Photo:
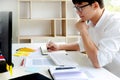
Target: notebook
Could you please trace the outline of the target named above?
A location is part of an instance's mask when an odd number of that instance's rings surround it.
[[[47,47],[44,45],[45,46],[40,46],[40,51],[42,55],[47,55],[48,53]]]
[[[74,67],[61,67],[63,68],[59,67],[60,68],[56,67],[58,68],[52,68],[48,69],[48,71],[53,79],[54,80],[88,80],[88,76],[82,71],[81,72],[78,68]]]
[[[48,55],[50,53],[60,53],[65,52],[65,50],[61,50],[57,51],[48,52],[47,48],[44,44],[43,46],[40,46],[40,53],[43,55]]]
[[[53,61],[55,64],[61,66],[62,65],[67,66],[71,65],[69,66],[78,66],[78,64],[68,53],[64,52],[59,53],[55,52],[57,53],[53,52],[55,53],[50,53],[49,56]]]
[[[31,74],[30,74],[22,76],[16,78],[10,79],[8,80],[51,80],[51,79],[39,73],[33,73]]]

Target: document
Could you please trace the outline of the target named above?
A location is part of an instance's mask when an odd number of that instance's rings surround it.
[[[33,57],[27,57],[25,61],[25,67],[36,67],[47,66],[51,66],[55,65],[53,61],[51,59],[47,58]]]
[[[31,73],[36,72],[40,72],[41,68],[44,67],[44,68],[49,67],[55,65],[53,61],[51,59],[47,58],[43,57],[45,58],[35,57],[27,57],[25,61],[24,67],[25,65],[25,71],[29,72],[33,72]]]
[[[88,80],[88,76],[82,71],[75,67],[53,67],[55,68],[51,68],[48,70],[51,76],[54,80]]]

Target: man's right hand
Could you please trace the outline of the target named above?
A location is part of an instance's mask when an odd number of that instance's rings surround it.
[[[49,41],[46,45],[47,49],[49,52],[54,51],[60,50],[59,49],[59,45],[58,45],[51,41]]]

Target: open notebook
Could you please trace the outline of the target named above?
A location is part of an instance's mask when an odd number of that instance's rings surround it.
[[[75,67],[58,67],[56,68],[52,68],[48,69],[48,70],[50,74],[53,79],[54,80],[88,80],[88,76],[82,71]]]

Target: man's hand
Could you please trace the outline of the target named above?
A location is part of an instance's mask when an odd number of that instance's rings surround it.
[[[82,19],[80,20],[76,23],[76,28],[77,28],[79,32],[83,32],[83,31],[88,29],[88,24],[87,26],[86,21],[83,21]]]
[[[54,42],[50,41],[50,42],[46,44],[47,48],[47,49],[49,52],[54,51],[60,50],[59,49],[59,45],[55,44]]]

